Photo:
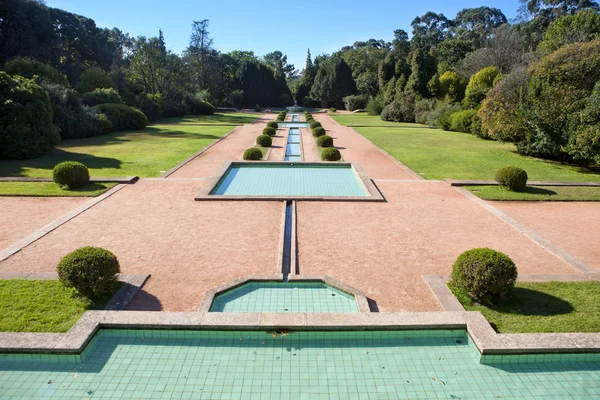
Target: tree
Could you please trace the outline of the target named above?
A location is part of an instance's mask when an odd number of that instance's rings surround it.
[[[343,98],[356,93],[356,85],[352,75],[352,71],[346,62],[341,57],[335,57],[328,60],[321,65],[318,71],[313,85],[310,92],[310,96],[315,100],[319,101],[326,107],[332,106],[343,109]]]
[[[448,29],[451,27],[452,22],[446,18],[443,14],[437,14],[432,12],[428,12],[421,17],[417,17],[412,21],[411,25],[413,29],[413,37],[411,42],[412,48],[419,48],[428,51],[444,40],[446,37]]]
[[[453,32],[460,34],[465,31],[472,32],[478,37],[478,47],[482,47],[488,39],[490,39],[495,29],[508,22],[505,15],[499,9],[487,7],[472,8],[465,8],[458,12],[457,15],[453,21]]]
[[[500,71],[495,66],[491,66],[483,69],[478,72],[471,77],[465,91],[465,97],[464,101],[466,106],[474,108],[477,108],[487,95],[489,91],[494,85],[496,78],[500,75]]]
[[[91,68],[87,69],[80,75],[77,85],[77,90],[81,93],[85,93],[94,91],[96,89],[109,88],[113,88],[114,84],[109,74],[105,71],[100,68],[96,67]]]
[[[291,93],[284,81],[277,80],[272,69],[263,63],[256,61],[244,61],[236,74],[237,86],[244,94],[243,102],[247,105],[253,105],[258,104],[264,106],[274,105],[273,106],[279,105],[281,95],[286,94],[291,98]]]
[[[208,59],[212,52],[213,39],[211,38],[208,30],[209,24],[209,20],[205,19],[201,21],[193,21],[189,45],[185,52],[189,56],[191,60],[198,89],[201,90],[206,89],[206,83],[209,78],[207,65]]]
[[[460,63],[457,68],[458,72],[465,77],[468,78],[478,71],[488,66],[493,66],[499,69],[504,75],[516,68],[524,65],[524,49],[521,35],[519,30],[513,28],[507,24],[505,24],[495,30],[492,38],[487,41],[485,47],[468,54]]]
[[[65,75],[61,73],[50,65],[38,61],[27,57],[17,57],[12,59],[5,64],[4,69],[9,75],[19,75],[32,80],[36,75],[38,80],[58,84],[65,86],[70,86]]]
[[[520,0],[521,4],[520,11],[520,18],[525,20],[532,19],[542,19],[548,23],[562,16],[575,14],[576,12],[587,9],[599,10],[599,6],[598,3],[592,0]]]
[[[551,52],[567,44],[590,41],[600,38],[600,14],[592,9],[580,11],[573,15],[567,15],[562,17],[551,23],[540,44],[540,48],[547,52]]]
[[[408,79],[406,87],[406,90],[412,93],[416,96],[427,97],[431,96],[427,85],[429,81],[435,74],[435,60],[426,52],[422,48],[418,47],[413,52],[411,66],[411,74]]]
[[[267,54],[263,57],[263,61],[268,65],[272,67],[274,71],[276,77],[280,78],[282,77],[285,79],[291,79],[297,74],[297,70],[293,64],[288,64],[287,59],[287,55],[284,55],[281,51],[277,50]]]
[[[53,111],[46,92],[32,80],[18,76],[12,77],[5,72],[0,71],[0,159],[24,159],[38,157],[49,151],[60,142],[59,129],[52,123]]]
[[[166,49],[164,38],[161,31],[159,31],[159,36],[148,39],[144,37],[138,37],[134,42],[134,51],[131,61],[128,79],[141,87],[144,92],[153,94],[160,93],[165,100],[173,100],[182,89],[180,82],[182,78],[183,66],[180,58]]]

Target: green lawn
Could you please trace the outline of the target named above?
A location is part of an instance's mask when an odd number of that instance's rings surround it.
[[[103,309],[112,296],[120,287],[122,283],[118,282],[112,293],[92,304],[83,299],[73,296],[73,290],[65,288],[58,280],[42,280],[44,281],[15,279],[13,280],[0,280],[0,331],[7,332],[66,332],[73,326],[86,310]]]
[[[405,127],[413,127],[417,124],[407,123],[400,123],[381,120],[380,116],[375,116],[369,115],[365,112],[366,113],[347,114],[329,113],[327,114],[341,125],[354,126],[372,126],[387,127],[387,126],[400,128]]]
[[[232,113],[217,113],[210,115],[189,116],[182,118],[166,118],[159,122],[162,124],[169,124],[173,123],[178,124],[187,124],[191,125],[196,124],[211,124],[236,125],[242,125],[249,124],[256,120],[259,116],[259,114],[251,114],[230,112]]]
[[[547,181],[600,181],[600,169],[590,170],[517,154],[513,144],[480,139],[470,134],[433,129],[419,124],[402,124],[389,122],[395,129],[383,127],[357,127],[356,130],[367,138],[426,179],[443,179],[447,178],[471,180],[493,180],[497,170],[505,166],[512,165],[526,169],[530,180]],[[360,114],[335,116],[335,119],[351,125],[367,123],[374,124],[379,117]]]
[[[202,149],[231,130],[232,126],[201,126],[170,123],[164,124],[162,122],[139,131],[117,132],[90,138],[69,140],[65,140],[53,150],[40,158],[14,161],[0,161],[0,176],[52,177],[52,169],[57,163],[69,160],[82,162],[90,169],[91,177],[123,177],[136,175],[140,177],[157,177],[196,152]]]
[[[448,285],[467,311],[480,311],[495,329],[501,333],[546,333],[569,332],[600,332],[600,281],[588,282],[523,282],[517,284],[509,298],[500,305],[489,307],[473,304],[468,295],[462,291]]]
[[[600,187],[568,187],[546,186],[541,187],[535,186],[528,186],[524,192],[516,192],[510,191],[500,186],[489,186],[470,186],[464,187],[476,195],[485,200],[507,201],[600,201]]]
[[[55,182],[0,182],[0,196],[29,196],[74,197],[95,197],[105,192],[116,185],[116,183],[91,183],[81,188],[70,190],[63,190]]]

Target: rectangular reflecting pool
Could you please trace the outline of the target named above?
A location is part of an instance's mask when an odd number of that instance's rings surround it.
[[[232,162],[226,166],[222,172],[205,185],[195,200],[216,200],[221,198],[242,199],[314,199],[374,200],[379,201],[384,200],[372,182],[364,177],[354,164],[346,163],[281,162]],[[298,151],[299,144],[290,143],[288,150],[293,153]]]
[[[123,330],[100,329],[79,360],[71,356],[18,354],[0,355],[0,398],[5,399],[54,399],[77,398],[138,399],[382,399],[594,399],[600,395],[600,364],[596,361],[583,361],[583,355],[540,356],[533,362],[521,362],[522,358],[515,356],[514,362],[505,361],[499,364],[483,364],[479,362],[479,355],[465,331],[352,331],[306,332]]]

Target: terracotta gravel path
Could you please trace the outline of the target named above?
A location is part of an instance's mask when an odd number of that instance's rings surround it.
[[[600,238],[600,203],[596,202],[490,202],[494,206],[525,225],[534,231],[565,250],[585,263],[590,267],[600,271],[600,246],[598,242]]]
[[[24,238],[35,231],[89,200],[89,198],[82,197],[0,197],[0,250],[7,248],[15,242]]]
[[[233,133],[175,172],[168,178],[207,178],[213,176],[221,167],[225,161],[236,160],[242,160],[243,153],[247,148],[252,147],[256,144],[256,137],[260,135],[265,127],[267,122],[274,119],[277,116],[273,114],[264,114],[252,124],[238,127]]]
[[[148,273],[152,275],[141,294],[130,304],[130,309],[181,311],[194,311],[199,307],[205,292],[213,287],[248,274],[272,274],[276,273],[282,208],[280,202],[196,202],[194,198],[204,181],[160,180],[143,180],[128,186],[9,258],[0,264],[0,272],[53,272],[60,258],[76,248],[87,245],[104,247],[117,255],[124,273]]]
[[[298,202],[297,207],[299,254],[299,269],[301,274],[320,274],[329,275],[364,291],[378,303],[380,311],[429,311],[441,310],[421,276],[427,274],[449,275],[453,263],[459,254],[474,247],[488,247],[504,252],[514,259],[521,274],[576,274],[580,273],[445,183],[441,182],[403,182],[375,181],[388,201],[387,203],[331,202]]]

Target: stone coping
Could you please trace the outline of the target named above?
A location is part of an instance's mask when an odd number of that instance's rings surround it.
[[[358,163],[338,162],[334,163],[328,162],[284,161],[226,161],[217,172],[208,181],[202,188],[200,192],[194,199],[198,201],[249,200],[279,201],[283,200],[326,201],[359,201],[382,202],[386,201],[383,195],[379,190],[371,179],[370,180]],[[210,193],[219,183],[224,174],[234,165],[245,164],[251,163],[256,163],[272,165],[316,165],[320,166],[343,165],[352,167],[368,192],[370,196],[288,196],[284,195],[274,196],[269,195],[265,196],[261,195],[211,195]]]
[[[460,312],[470,314],[479,314],[475,318],[484,320],[468,326],[468,332],[482,354],[506,354],[587,352],[600,353],[600,333],[550,333],[502,334],[496,333],[489,323],[480,312],[467,312],[446,284],[451,280],[449,276],[424,275],[423,278],[446,313]],[[600,273],[580,275],[522,275],[518,277],[517,282],[580,281],[600,280]]]
[[[167,178],[181,168],[192,161],[217,144],[229,136],[237,130],[241,126],[236,126],[230,131],[221,137],[211,143],[199,151],[195,153],[167,171],[161,175],[161,178]],[[257,121],[255,120],[253,123]]]
[[[563,182],[541,181],[528,181],[527,184],[529,186],[549,186],[572,187],[600,187],[600,182]],[[497,181],[491,180],[461,180],[445,179],[446,182],[450,183],[451,186],[495,186],[499,185]]]
[[[100,195],[87,201],[81,205],[61,216],[22,239],[14,243],[8,247],[0,251],[0,262],[5,260],[25,247],[31,244],[87,210],[102,201],[111,196],[118,191],[127,186],[123,184],[118,184]]]
[[[139,178],[138,176],[129,176],[127,177],[93,177],[89,179],[89,182],[94,183],[111,183],[128,184],[132,184],[136,182]],[[0,177],[0,182],[53,182],[52,178],[23,177],[22,177]]]
[[[480,312],[453,311],[439,312],[360,313],[237,313],[122,311],[87,311],[71,330],[65,334],[45,333],[0,333],[0,352],[77,354],[81,353],[97,331],[102,328],[135,329],[202,330],[250,330],[269,331],[285,329],[294,331],[309,330],[432,330],[438,329],[453,330],[466,329],[481,355],[506,354],[595,353],[600,353],[600,333],[530,334],[497,334]]]
[[[122,273],[117,275],[117,280],[124,283],[118,291],[114,294],[105,307],[105,310],[111,310],[115,311],[120,310],[124,310],[129,303],[149,278],[150,274],[124,274]],[[0,280],[17,279],[42,280],[58,280],[58,272],[33,273],[11,272],[0,272]]]
[[[357,306],[359,312],[370,312],[370,310],[365,293],[360,290],[345,284],[329,276],[317,275],[294,275],[291,274],[287,276],[289,282],[322,282],[334,288],[353,296],[355,299]],[[249,275],[226,283],[211,290],[207,291],[200,307],[198,311],[202,313],[208,313],[215,297],[222,293],[251,282],[283,282],[283,274],[275,275]],[[210,313],[218,315],[227,315],[232,313]],[[255,313],[246,313],[250,315]]]

